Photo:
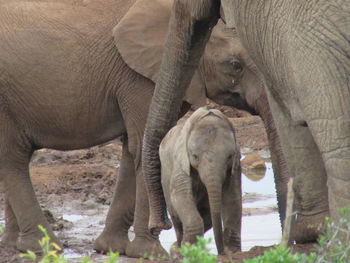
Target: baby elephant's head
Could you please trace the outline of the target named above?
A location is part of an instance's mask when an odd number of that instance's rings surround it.
[[[210,188],[221,188],[226,177],[231,175],[231,171],[238,156],[240,155],[238,147],[236,144],[234,131],[232,125],[224,114],[217,110],[206,110],[207,112],[194,119],[190,131],[187,141],[188,158],[192,167],[197,170],[203,183]]]

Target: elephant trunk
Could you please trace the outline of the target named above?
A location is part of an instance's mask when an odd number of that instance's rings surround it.
[[[287,166],[278,134],[276,128],[269,105],[266,93],[264,91],[256,101],[256,109],[263,121],[266,129],[270,148],[271,150],[271,155],[272,165],[274,173],[274,179],[276,188],[278,205],[281,226],[283,230],[286,213],[287,191],[287,186],[289,178],[289,174]]]
[[[169,32],[165,47],[160,73],[152,100],[146,125],[143,143],[142,158],[142,162],[147,191],[148,191],[150,208],[149,227],[152,232],[170,228],[171,224],[167,216],[165,200],[161,185],[160,175],[159,144],[169,129],[175,124],[179,114],[181,103],[195,70],[198,66],[200,58],[204,51],[205,45],[211,33],[210,29],[215,25],[219,17],[219,4],[213,1],[207,13],[203,13],[194,12],[193,16],[186,14],[193,11],[182,1],[175,1],[172,12],[169,24]]]
[[[219,255],[224,253],[223,231],[222,226],[221,208],[222,200],[222,186],[221,184],[219,185],[212,185],[207,187],[210,209],[212,223],[214,234],[215,241],[217,249]]]

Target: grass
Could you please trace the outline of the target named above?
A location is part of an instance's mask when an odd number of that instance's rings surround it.
[[[181,246],[178,250],[183,257],[183,258],[180,263],[216,263],[217,261],[217,256],[209,252],[209,247],[208,249],[207,244],[211,242],[211,238],[207,240],[202,237],[197,237],[197,243],[195,244],[188,244],[188,243]]]
[[[290,252],[290,248],[285,247],[281,245],[280,245],[273,249],[266,252],[261,256],[254,258],[245,260],[244,262],[247,263],[310,263],[315,262],[315,260],[317,256],[315,253],[309,254],[311,255],[302,254],[296,253],[298,254],[291,254]]]
[[[330,262],[335,263],[350,263],[350,208],[342,208],[339,213],[342,218],[336,223],[329,218],[326,219],[326,230],[323,235],[321,235],[318,241],[317,251],[318,257],[316,263]]]
[[[39,230],[44,234],[44,236],[39,242],[40,246],[42,250],[42,255],[40,256],[31,251],[26,251],[28,252],[24,254],[20,254],[20,257],[30,259],[34,261],[32,262],[45,263],[70,263],[64,257],[61,253],[60,255],[61,248],[58,245],[53,242],[49,242],[51,241],[49,236],[45,228],[41,226],[38,226]],[[117,262],[119,258],[119,254],[117,253],[109,252],[108,255],[108,259],[103,263],[115,263]],[[94,263],[88,258],[90,257],[86,256],[85,257],[81,259],[80,263]]]

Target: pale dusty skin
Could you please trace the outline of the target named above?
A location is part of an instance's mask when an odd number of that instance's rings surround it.
[[[196,236],[201,236],[208,230],[213,227],[218,254],[241,251],[241,221],[242,211],[240,154],[238,145],[236,144],[234,131],[232,125],[224,114],[217,110],[209,110],[205,108],[199,108],[183,123],[177,125],[170,130],[160,144],[160,152],[162,179],[162,185],[168,208],[177,234],[177,247],[187,242],[196,243]]]

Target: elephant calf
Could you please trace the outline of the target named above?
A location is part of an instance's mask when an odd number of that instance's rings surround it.
[[[240,152],[235,140],[235,135],[233,127],[224,114],[217,110],[209,110],[204,107],[194,112],[187,121],[172,128],[164,138],[160,146],[161,174],[161,181],[166,201],[176,232],[178,246],[186,242],[195,243],[196,236],[200,236],[213,226],[217,249],[219,254],[223,254],[224,248],[234,252],[241,250],[241,215],[242,211],[241,190]],[[224,231],[222,231],[222,221],[224,226]]]

